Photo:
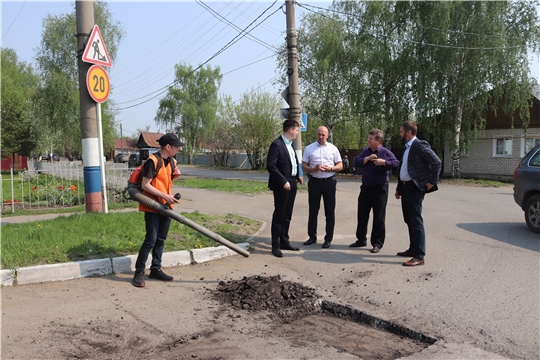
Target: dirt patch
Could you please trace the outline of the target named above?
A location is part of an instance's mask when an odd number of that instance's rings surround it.
[[[396,359],[417,353],[429,345],[430,340],[405,328],[367,315],[356,309],[322,300],[314,289],[278,276],[255,275],[237,280],[210,282],[203,288],[191,286],[191,279],[180,285],[176,283],[169,284],[147,283],[154,292],[145,292],[146,289],[130,289],[129,278],[87,279],[77,285],[84,286],[86,300],[81,300],[81,292],[73,292],[73,282],[8,289],[8,295],[3,294],[3,316],[12,319],[2,338],[2,359],[96,359],[141,360],[145,359],[172,360],[287,359]],[[121,280],[126,286],[118,293],[110,280]],[[38,292],[47,298],[36,303],[35,296]],[[56,291],[37,291],[50,286]],[[139,300],[135,306],[130,302],[134,296]],[[50,304],[61,304],[57,308]]]
[[[275,321],[273,333],[282,335],[293,347],[306,348],[316,345],[331,347],[344,356],[357,356],[363,359],[394,359],[410,355],[420,351],[436,341],[424,335],[386,321],[378,319],[346,306],[321,300],[314,289],[294,282],[283,280],[279,275],[266,277],[257,275],[237,280],[221,281],[213,294],[214,298],[226,306],[248,311],[255,316],[260,312],[270,312],[269,318]],[[249,316],[249,312],[247,316],[242,316],[244,322]],[[364,276],[370,276],[367,271]]]
[[[294,282],[283,280],[279,275],[267,277],[257,275],[255,276],[245,277],[240,280],[233,280],[226,282],[220,281],[214,296],[218,300],[239,309],[255,311],[267,310],[277,314],[282,321],[289,323],[320,311],[320,308],[317,303],[318,297],[313,289]]]

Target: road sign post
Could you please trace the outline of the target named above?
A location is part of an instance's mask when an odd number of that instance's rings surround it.
[[[101,103],[107,100],[110,92],[110,84],[108,76],[105,70],[100,65],[92,65],[88,71],[86,82],[88,91],[93,100],[96,101],[96,113],[98,142],[98,154],[99,160],[102,190],[102,195],[103,199],[102,204],[102,210],[104,213],[108,213],[108,209],[106,188],[105,169],[104,160],[102,123],[101,112]]]

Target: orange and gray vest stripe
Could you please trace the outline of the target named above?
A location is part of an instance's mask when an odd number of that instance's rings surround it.
[[[172,171],[171,162],[166,166],[162,166],[159,170],[155,177],[151,181],[151,185],[161,192],[168,194],[172,194]],[[156,197],[150,194],[143,190],[143,194],[154,200],[166,205],[166,201],[164,199]],[[139,211],[152,212],[156,213],[158,212],[145,206],[140,203],[139,206]],[[152,158],[156,169],[158,164],[158,160],[155,155],[151,155],[148,159]],[[169,207],[173,208],[172,203]],[[165,163],[163,158],[163,165]]]

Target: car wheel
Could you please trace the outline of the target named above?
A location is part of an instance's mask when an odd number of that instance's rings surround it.
[[[533,195],[527,202],[525,206],[525,219],[528,226],[533,232],[540,233],[540,195]]]

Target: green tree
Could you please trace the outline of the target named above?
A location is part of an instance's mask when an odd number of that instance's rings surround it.
[[[531,84],[534,80],[529,78],[528,59],[528,49],[538,52],[540,40],[540,20],[535,10],[538,2],[526,1],[498,1],[494,2],[472,1],[468,2],[411,2],[411,22],[415,27],[417,78],[416,100],[418,116],[422,119],[423,130],[434,135],[434,139],[448,144],[452,153],[452,177],[460,177],[460,154],[485,126],[486,112],[502,101],[506,114],[514,114],[517,110],[527,127],[531,97]]]
[[[348,67],[353,66],[359,70],[351,73],[350,81],[352,85],[349,94],[355,114],[359,114],[363,122],[371,128],[380,128],[385,132],[386,140],[386,147],[391,148],[391,134],[399,128],[399,124],[410,114],[411,94],[411,85],[409,81],[412,63],[413,44],[401,41],[409,35],[408,22],[403,10],[407,3],[399,1],[342,1],[334,3],[333,7],[339,11],[347,25],[347,51],[344,57],[344,64]]]
[[[336,15],[315,13],[306,15],[301,21],[301,27],[298,33],[298,47],[299,59],[298,64],[299,80],[303,94],[302,103],[310,118],[310,127],[317,123],[321,123],[329,129],[329,141],[342,148],[346,143],[339,139],[334,138],[334,131],[340,127],[346,128],[349,123],[354,122],[355,117],[352,113],[352,109],[349,95],[351,91],[351,78],[357,69],[346,64],[344,56],[347,52],[345,39],[346,31],[344,24]]]
[[[402,2],[382,2],[336,1],[328,10],[313,14],[307,14],[302,20],[298,35],[299,67],[299,79],[303,97],[302,102],[311,120],[308,127],[308,136],[313,133],[318,125],[326,125],[329,129],[329,140],[342,149],[357,148],[364,143],[368,129],[376,127],[385,130],[389,147],[392,132],[400,121],[409,114],[411,94],[409,78],[411,45],[405,47],[399,40],[407,30],[406,21],[401,14]],[[279,60],[283,69],[286,58],[282,53]]]
[[[36,54],[36,61],[41,74],[41,85],[39,91],[37,103],[39,107],[39,128],[49,130],[42,132],[41,144],[55,143],[57,147],[64,148],[68,153],[81,148],[80,113],[77,54],[76,23],[75,7],[72,13],[60,15],[49,15],[44,19],[41,45]],[[123,38],[124,34],[121,24],[115,21],[107,3],[97,0],[94,4],[94,14],[95,22],[100,28],[109,56],[114,64],[118,50],[119,44]],[[110,149],[114,144],[114,139],[117,138],[114,119],[115,114],[114,105],[110,100],[102,104],[102,124],[104,144],[104,149]]]
[[[234,105],[230,96],[226,96],[220,99],[216,117],[214,123],[210,124],[205,137],[205,141],[212,151],[215,157],[215,165],[226,167],[228,163],[228,160],[233,150],[237,149],[237,138],[235,128],[236,120],[234,108]]]
[[[251,90],[253,91],[244,93],[241,100],[235,107],[235,114],[238,122],[236,128],[239,143],[246,152],[249,161],[252,169],[257,170],[264,169],[268,150],[271,143],[279,134],[282,122],[279,117],[280,99],[266,92],[258,90]]]
[[[1,96],[0,100],[1,118],[1,134],[0,141],[1,157],[6,158],[13,153],[17,153],[28,156],[33,151],[37,144],[37,129],[34,125],[33,112],[33,107],[35,92],[39,79],[31,66],[23,62],[19,62],[16,52],[12,49],[7,48],[2,50],[1,77]]]
[[[208,65],[195,71],[191,66],[182,63],[175,65],[175,84],[169,88],[167,94],[159,102],[159,107],[155,119],[156,124],[162,124],[166,126],[175,126],[186,141],[188,157],[188,164],[192,163],[193,155],[204,137],[209,125],[213,123],[215,118],[218,104],[218,92],[222,77],[219,67],[213,68]]]

